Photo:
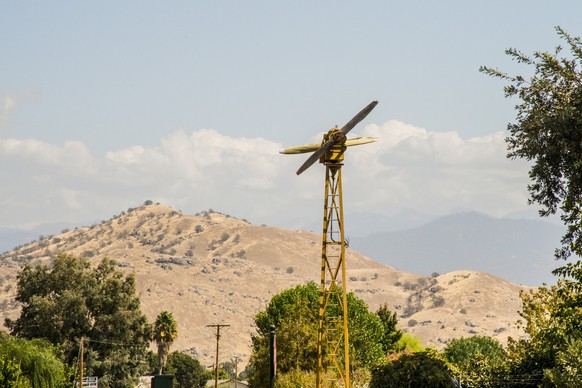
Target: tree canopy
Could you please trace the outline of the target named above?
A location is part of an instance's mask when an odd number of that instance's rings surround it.
[[[445,359],[449,362],[453,375],[462,380],[463,386],[470,387],[478,387],[491,386],[493,380],[499,380],[498,376],[505,373],[504,368],[507,359],[507,355],[500,342],[495,339],[488,337],[476,335],[476,336],[465,338],[456,338],[452,340],[447,345],[443,352]]]
[[[516,122],[508,124],[509,135],[506,140],[508,145],[508,158],[522,158],[532,163],[529,173],[532,182],[528,186],[530,202],[541,205],[540,215],[547,216],[560,211],[562,220],[568,228],[562,240],[562,246],[556,253],[557,258],[567,258],[573,253],[582,256],[582,230],[580,226],[582,214],[582,41],[577,37],[572,37],[562,28],[556,27],[557,34],[568,45],[569,55],[564,55],[561,47],[557,47],[554,52],[536,52],[531,56],[512,48],[505,51],[512,59],[531,68],[533,74],[530,78],[519,75],[509,75],[499,70],[484,66],[480,70],[485,73],[509,82],[504,89],[506,97],[517,97],[521,100],[516,107],[517,113]]]
[[[558,213],[567,229],[555,254],[557,259],[568,259],[573,253],[579,260],[558,267],[553,273],[560,276],[555,285],[522,293],[521,324],[530,338],[509,341],[510,376],[521,385],[552,384],[560,385],[578,379],[582,365],[579,359],[580,345],[578,341],[582,336],[582,263],[579,258],[582,254],[582,39],[569,35],[562,27],[555,27],[559,38],[565,42],[567,51],[558,46],[553,52],[534,52],[531,56],[512,48],[505,51],[514,60],[528,67],[531,72],[531,76],[511,75],[489,67],[480,67],[482,72],[509,82],[504,88],[506,97],[516,97],[520,100],[516,107],[516,122],[508,124],[509,135],[506,140],[508,147],[508,157],[525,159],[531,163],[529,174],[531,181],[528,188],[530,194],[529,203],[541,205],[540,215],[545,216]]]
[[[277,339],[277,376],[282,381],[289,378],[281,376],[292,372],[295,376],[304,375],[317,370],[317,346],[319,299],[319,286],[311,282],[281,292],[273,297],[265,310],[260,311],[254,318],[259,332],[254,338],[250,366],[253,371],[248,381],[254,386],[268,386],[268,370],[269,354],[267,337],[272,326],[276,327]],[[385,328],[397,330],[387,312],[383,315],[385,322],[376,313],[370,312],[367,305],[353,294],[348,293],[348,322],[351,354],[350,358],[354,368],[367,368],[384,359],[384,346],[391,347],[390,339],[397,341],[400,336],[385,332]]]
[[[133,275],[124,276],[118,269],[114,261],[107,259],[102,260],[94,269],[87,259],[67,254],[59,254],[53,260],[50,267],[46,265],[33,266],[26,264],[19,273],[18,278],[16,299],[21,305],[21,315],[15,320],[6,319],[6,324],[13,335],[24,338],[43,338],[62,349],[65,362],[71,364],[78,357],[81,336],[85,338],[87,373],[100,377],[104,386],[117,387],[131,387],[136,380],[151,337],[151,327],[140,308],[140,302],[135,287],[135,279]]]

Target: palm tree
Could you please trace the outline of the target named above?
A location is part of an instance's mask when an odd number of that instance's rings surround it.
[[[159,374],[162,374],[163,368],[165,366],[171,345],[177,336],[177,322],[174,318],[172,312],[164,311],[157,316],[154,326],[153,341],[157,342],[158,352]]]

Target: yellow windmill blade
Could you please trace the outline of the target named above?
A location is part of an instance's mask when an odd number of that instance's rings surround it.
[[[286,148],[280,151],[281,154],[300,154],[305,153],[312,152],[316,151],[320,146],[321,148],[321,144],[317,143],[313,143],[315,144],[309,144],[298,146],[294,146]]]
[[[354,146],[359,145],[366,144],[378,141],[380,139],[373,137],[357,137],[359,138],[348,139],[346,142],[346,146]]]
[[[309,144],[298,146],[294,146],[286,148],[280,151],[281,154],[299,154],[313,152],[320,148],[322,144],[312,143],[314,144]],[[370,143],[374,142],[378,140],[378,138],[370,137],[359,137],[355,138],[346,140],[346,146],[353,146]]]

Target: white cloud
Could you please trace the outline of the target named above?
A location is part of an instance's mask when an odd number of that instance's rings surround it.
[[[85,143],[69,142],[59,145],[34,140],[0,139],[0,176],[5,183],[0,188],[0,195],[4,205],[0,210],[1,226],[31,225],[36,223],[66,221],[86,224],[106,218],[151,199],[191,212],[211,208],[257,222],[281,223],[292,218],[320,217],[323,188],[323,168],[317,165],[298,177],[294,173],[308,155],[292,156],[278,154],[280,143],[261,138],[238,138],[226,136],[215,130],[204,129],[190,132],[179,130],[164,137],[156,147],[136,146],[109,152],[103,158],[92,155]],[[348,149],[344,171],[344,187],[346,211],[355,210],[385,213],[404,208],[412,208],[433,213],[443,213],[460,206],[497,215],[524,208],[526,199],[527,165],[506,159],[503,135],[498,133],[476,138],[464,139],[454,132],[435,133],[396,121],[390,121],[380,125],[369,125],[362,130],[362,135],[380,137],[380,142]]]
[[[499,216],[511,211],[524,208],[526,203],[527,165],[520,161],[511,161],[506,158],[506,148],[503,133],[494,133],[486,136],[464,139],[455,132],[431,132],[396,121],[389,121],[380,126],[371,125],[364,128],[362,135],[379,137],[380,141],[361,148],[357,147],[349,151],[353,155],[357,180],[362,185],[371,185],[377,192],[372,198],[373,203],[380,208],[407,207],[439,214],[450,211],[455,208],[463,207]]]

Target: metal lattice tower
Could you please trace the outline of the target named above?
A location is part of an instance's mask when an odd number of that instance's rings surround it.
[[[321,263],[320,304],[319,312],[318,351],[317,388],[342,386],[346,388],[350,387],[349,339],[345,247],[341,168],[347,147],[374,142],[377,138],[364,138],[346,139],[347,133],[368,115],[378,102],[373,101],[355,116],[342,128],[334,128],[324,135],[322,143],[286,148],[280,153],[289,154],[314,152],[297,171],[298,176],[318,160],[326,166]],[[332,373],[324,374],[329,367]]]
[[[324,212],[322,242],[320,300],[318,342],[318,356],[317,387],[324,387],[323,373],[324,369],[323,361],[324,347],[330,362],[330,367],[345,387],[350,387],[349,364],[349,348],[348,315],[346,279],[345,242],[343,226],[343,206],[341,172],[341,163],[327,163],[326,168],[326,180],[324,196]]]

